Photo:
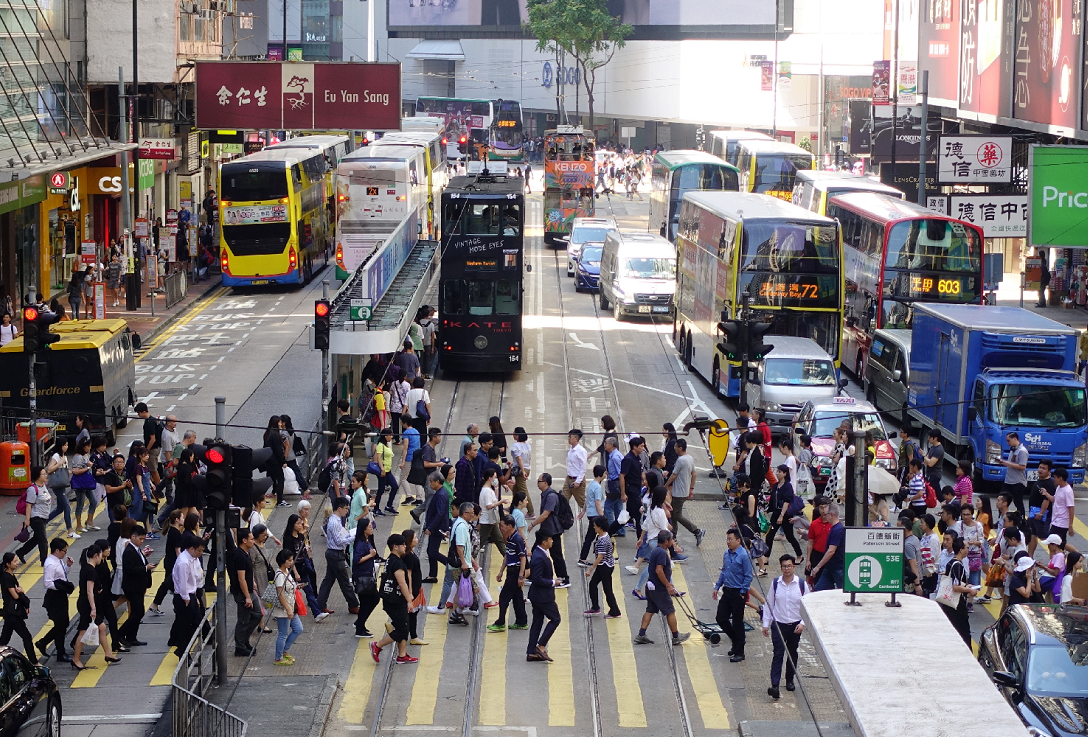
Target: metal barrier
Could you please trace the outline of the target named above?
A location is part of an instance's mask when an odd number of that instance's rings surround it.
[[[187,276],[185,270],[179,270],[164,277],[164,287],[166,308],[169,308],[183,300],[187,293]]]
[[[205,696],[214,683],[220,683],[226,678],[226,674],[220,674],[217,680],[215,671],[216,649],[215,635],[216,619],[215,607],[210,605],[205,612],[200,625],[185,649],[174,672],[171,683],[173,712],[172,737],[245,737],[248,726],[245,721],[209,701]]]

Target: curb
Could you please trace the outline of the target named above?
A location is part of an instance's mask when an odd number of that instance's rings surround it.
[[[190,302],[181,309],[160,322],[145,334],[140,335],[141,343],[147,342],[153,339],[159,334],[169,327],[177,320],[188,312],[193,307],[207,299],[212,292],[222,286],[221,280],[212,282]]]
[[[308,737],[322,737],[332,709],[332,705],[339,687],[339,678],[335,675],[328,675],[315,709],[314,719]]]

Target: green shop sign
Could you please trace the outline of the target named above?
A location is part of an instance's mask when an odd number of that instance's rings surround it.
[[[26,179],[13,181],[0,186],[0,213],[5,213],[17,210],[23,207],[43,201],[46,197],[46,183],[43,175],[35,175]]]
[[[156,160],[152,159],[144,159],[142,158],[138,160],[139,170],[137,184],[139,190],[142,191],[154,187],[154,180],[156,172]]]
[[[1048,247],[1088,247],[1088,146],[1058,146],[1032,145],[1029,156],[1029,199],[1027,236],[1029,245]]]

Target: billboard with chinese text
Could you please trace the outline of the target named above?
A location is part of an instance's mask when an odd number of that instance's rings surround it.
[[[1078,88],[1076,65],[1080,51],[1081,17],[1073,12],[1074,0],[1019,0],[1016,15],[1016,35],[1014,63],[1014,93],[1012,110],[1014,118],[1032,122],[1072,129],[1077,127],[1079,117],[1077,104]]]
[[[960,0],[928,0],[922,4],[918,59],[919,71],[929,70],[930,104],[940,104],[954,107],[958,98],[960,36],[959,32]]]
[[[1011,117],[1012,86],[1013,82],[1014,35],[1013,31],[1016,8],[1016,0],[979,0],[965,3],[961,25],[960,73],[958,98],[960,109],[991,116]],[[933,77],[931,73],[930,82],[932,89]]]
[[[1008,194],[1010,195],[951,195],[948,215],[955,218],[980,226],[983,230],[984,237],[1023,238],[1027,234],[1028,200],[1026,195]]]
[[[957,184],[1010,182],[1012,169],[1012,137],[977,136],[941,136],[938,154],[938,168],[941,182]]]

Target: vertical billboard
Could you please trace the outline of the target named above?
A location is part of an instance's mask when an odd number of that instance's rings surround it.
[[[1014,80],[1013,117],[1020,120],[1072,129],[1076,127],[1080,116],[1077,104],[1078,90],[1076,67],[1081,44],[1081,18],[1074,14],[1074,0],[1018,0],[1016,16],[1016,35],[1014,62]]]
[[[1088,146],[1054,146],[1032,145],[1029,154],[1029,175],[1028,244],[1033,246],[1054,247],[1088,247],[1088,158]]]
[[[961,40],[958,102],[960,109],[988,116],[1012,117],[1012,99],[1015,22],[1018,0],[979,0],[966,3],[961,21]]]
[[[919,69],[929,71],[930,102],[955,108],[959,93],[958,87],[960,58],[959,16],[961,0],[923,0],[919,36]],[[968,0],[967,5],[973,5],[975,0]]]
[[[887,60],[879,60],[873,62],[872,86],[872,105],[889,105],[891,100],[891,87],[890,72],[891,62]]]

